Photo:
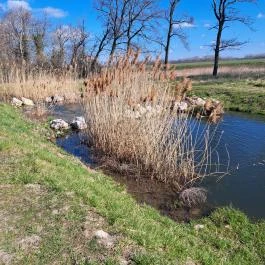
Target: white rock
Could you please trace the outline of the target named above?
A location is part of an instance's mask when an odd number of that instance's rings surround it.
[[[85,118],[81,116],[80,117],[76,117],[71,123],[72,128],[79,130],[83,130],[87,128],[87,123],[86,125]]]
[[[11,101],[11,104],[15,106],[20,107],[23,105],[23,102],[20,100],[14,97],[13,97]]]
[[[55,95],[53,101],[57,103],[60,103],[64,101],[64,97],[57,95]]]
[[[51,97],[46,97],[45,102],[48,103],[52,103],[53,102],[53,98]]]
[[[200,224],[197,224],[194,226],[195,230],[199,230],[204,228],[204,225]]]
[[[177,107],[179,111],[186,111],[188,108],[188,104],[186,102],[182,101],[183,102],[177,103]]]
[[[33,101],[30,99],[22,97],[21,99],[24,105],[29,106],[34,106],[35,105]]]
[[[55,130],[65,130],[69,129],[69,124],[63,120],[61,119],[54,119],[56,120],[52,120],[50,123],[50,127]]]
[[[198,98],[194,100],[194,104],[197,106],[203,107],[205,105],[206,101],[203,99],[198,97]]]
[[[102,230],[97,230],[94,234],[94,236],[97,240],[98,243],[103,245],[108,248],[109,248],[113,247],[115,239],[110,235],[106,232]]]
[[[95,238],[100,239],[109,239],[111,236],[106,232],[102,230],[97,230],[94,234]]]

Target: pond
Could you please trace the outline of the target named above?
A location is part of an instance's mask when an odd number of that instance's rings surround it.
[[[227,148],[229,152],[230,161],[229,174],[220,179],[214,178],[209,178],[203,181],[202,185],[206,187],[208,191],[208,204],[212,207],[226,206],[230,205],[244,212],[251,218],[255,220],[261,218],[265,218],[265,117],[233,112],[229,112],[224,115],[223,119],[216,128],[218,136],[223,132],[220,144],[218,146],[218,152],[220,157],[220,161],[227,160]],[[168,205],[174,201],[175,197],[171,188],[166,186],[162,187],[160,183],[143,183],[135,184],[135,180],[129,180],[121,176],[116,176],[116,180],[121,183],[126,185],[128,190],[138,201],[149,204],[157,208],[162,212],[176,219],[179,214],[177,211],[168,210]],[[84,162],[92,167],[96,166],[96,162],[93,158],[93,152],[84,142],[85,136],[80,133],[74,132],[69,135],[57,139],[57,144],[68,152],[78,157]],[[56,117],[70,121],[76,116],[82,115],[82,108],[78,105],[68,105],[66,106],[55,106],[52,115]],[[158,196],[159,191],[164,196]],[[208,209],[204,209],[206,214]]]

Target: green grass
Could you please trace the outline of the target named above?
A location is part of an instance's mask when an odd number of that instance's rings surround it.
[[[240,59],[224,60],[220,60],[220,66],[243,67],[241,66],[254,67],[265,67],[265,59],[261,58],[262,59]],[[179,63],[175,64],[176,69],[180,70],[184,69],[199,68],[208,67],[212,67],[213,65],[213,61],[206,61],[198,62],[194,61],[196,62],[187,62]]]
[[[135,246],[131,252],[131,260],[136,264],[162,264],[185,264],[187,260],[192,260],[197,264],[234,264],[264,264],[265,260],[265,222],[251,223],[244,214],[231,208],[218,209],[209,217],[187,224],[179,224],[166,217],[161,216],[157,211],[150,207],[138,205],[132,197],[126,193],[124,188],[116,183],[109,177],[99,172],[90,171],[77,160],[46,140],[45,136],[47,132],[42,126],[25,120],[19,112],[13,108],[4,104],[0,104],[0,158],[1,162],[0,175],[0,185],[12,184],[13,192],[5,192],[1,189],[1,201],[5,201],[3,210],[8,212],[11,216],[17,217],[15,233],[0,235],[0,248],[11,254],[19,255],[21,259],[20,264],[89,264],[117,264],[117,257],[131,246]],[[112,254],[97,247],[93,241],[86,244],[83,238],[79,239],[83,222],[88,210],[95,214],[103,217],[106,223],[104,228],[118,235],[122,238]],[[37,225],[41,225],[45,228],[40,235],[43,239],[39,249],[29,255],[15,249],[12,242],[21,234],[38,233]],[[40,184],[45,192],[35,199],[34,194],[25,192],[25,188],[28,183]],[[52,208],[61,209],[63,202],[70,206],[71,211],[55,218],[51,214]],[[83,258],[87,255],[91,255],[98,250],[102,256],[107,253],[104,261],[97,259],[91,261]],[[203,229],[196,231],[193,226],[198,223],[206,225]],[[25,201],[29,204],[25,209],[26,213],[22,212]],[[67,198],[68,191],[73,193],[71,199]],[[28,203],[31,198],[37,203]],[[32,222],[33,232],[30,228]]]
[[[265,114],[265,80],[250,80],[246,79],[242,80],[232,79],[211,79],[203,82],[195,81],[193,85],[193,89],[192,93],[197,96],[204,97],[208,98],[209,97],[217,99],[222,101],[226,109],[229,110],[245,112],[256,114]]]

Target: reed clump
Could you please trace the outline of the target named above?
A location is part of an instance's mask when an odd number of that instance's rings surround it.
[[[158,58],[152,67],[147,69],[148,58],[143,61],[139,61],[139,52],[130,51],[127,55],[118,59],[99,73],[85,81],[84,98],[83,102],[88,126],[87,132],[90,143],[105,161],[109,161],[105,163],[114,170],[126,172],[133,177],[146,177],[169,183],[178,191],[193,186],[195,182],[213,173],[210,163],[211,159],[210,136],[209,130],[205,129],[201,134],[195,128],[201,122],[192,119],[191,115],[176,111],[172,107],[172,102],[184,97],[185,93],[191,89],[191,83],[187,78],[176,85],[170,80],[175,80],[177,74],[162,65]]]

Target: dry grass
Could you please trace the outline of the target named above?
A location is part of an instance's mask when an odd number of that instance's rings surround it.
[[[6,69],[0,65],[0,99],[5,100],[9,100],[11,96],[19,98],[24,97],[32,99],[36,102],[43,101],[47,97],[58,95],[63,97],[69,102],[75,102],[80,99],[80,95],[81,81],[75,77],[73,73],[70,70],[57,72],[58,71],[47,71],[43,70],[37,71],[36,69],[29,72],[27,72],[19,67],[13,66],[11,65],[7,74]]]
[[[265,69],[263,68],[265,67],[255,67],[241,66],[237,67],[233,66],[220,66],[218,71],[219,75],[224,75],[228,74],[231,76],[242,76],[254,74],[264,74]],[[187,76],[204,76],[212,75],[212,67],[198,67],[194,68],[189,68],[181,70],[178,70],[177,75],[178,77]]]
[[[210,165],[212,154],[210,144],[212,138],[206,125],[204,132],[199,133],[200,121],[193,120],[191,116],[174,110],[175,102],[179,102],[191,88],[191,83],[187,78],[175,86],[169,81],[175,79],[177,73],[164,69],[158,59],[151,70],[145,71],[147,61],[138,63],[138,53],[130,52],[127,56],[118,59],[116,63],[85,82],[86,86],[84,104],[88,126],[88,135],[92,145],[106,159],[110,161],[108,165],[117,170],[127,168],[133,176],[154,178],[166,183],[170,183],[179,191],[191,186],[197,181],[213,173]]]

